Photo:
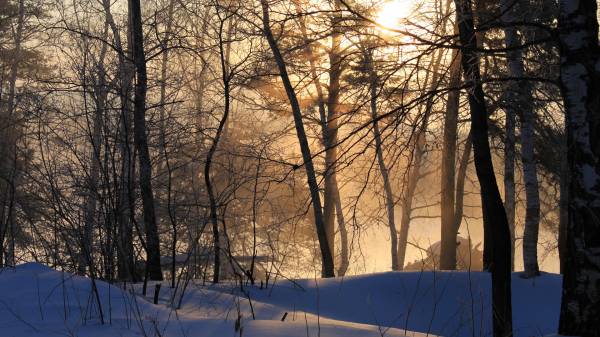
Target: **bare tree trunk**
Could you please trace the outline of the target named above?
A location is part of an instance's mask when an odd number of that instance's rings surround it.
[[[448,94],[444,126],[442,155],[441,172],[441,235],[440,258],[440,269],[445,270],[452,270],[456,269],[457,261],[456,253],[458,229],[455,224],[455,169],[459,105],[460,91],[457,89],[449,92]],[[454,51],[452,55],[452,60],[449,85],[452,88],[456,88],[460,85],[461,77],[460,56],[458,51]]]
[[[303,158],[308,183],[312,201],[317,235],[321,252],[322,262],[322,277],[334,277],[335,273],[334,269],[333,256],[328,244],[319,192],[319,187],[316,178],[313,162],[302,119],[302,114],[294,88],[291,83],[284,60],[270,27],[269,10],[267,0],[261,0],[264,33],[266,37],[273,54],[292,109],[296,131]]]
[[[408,235],[411,219],[413,199],[420,176],[422,161],[425,153],[426,139],[426,133],[429,123],[429,119],[434,103],[434,98],[432,94],[424,104],[423,119],[421,125],[416,126],[414,136],[414,146],[413,155],[404,184],[403,194],[401,198],[402,212],[400,231],[398,241],[398,247],[397,260],[398,270],[403,270],[404,266],[407,245]],[[423,87],[431,92],[437,88],[440,80],[439,71],[443,55],[443,51],[439,51],[437,55],[433,54],[429,68],[425,78]],[[442,30],[442,35],[444,34],[444,30]]]
[[[338,123],[340,117],[339,110],[340,82],[342,71],[341,64],[342,60],[340,47],[341,45],[341,34],[340,27],[342,18],[340,9],[339,0],[333,0],[334,4],[334,10],[331,21],[332,32],[331,37],[331,49],[329,52],[329,79],[327,103],[327,108],[326,133],[324,134],[325,156],[324,191],[324,200],[323,215],[329,248],[331,254],[335,254],[335,216],[337,173],[337,145]]]
[[[95,68],[94,98],[95,104],[95,109],[90,136],[91,149],[90,158],[90,170],[88,174],[88,188],[84,211],[84,230],[81,245],[80,259],[78,268],[80,274],[84,274],[87,267],[92,269],[94,251],[93,232],[95,227],[98,190],[98,181],[100,178],[101,163],[102,122],[106,107],[106,101],[108,95],[104,62],[107,51],[107,45],[103,43],[98,58],[98,63]],[[107,40],[109,26],[106,20],[102,39]]]
[[[327,109],[325,99],[317,70],[314,53],[310,45],[311,42],[308,37],[305,19],[302,15],[302,11],[298,2],[294,1],[295,8],[299,16],[299,23],[304,42],[306,45],[305,50],[306,56],[309,62],[310,72],[317,94],[317,103],[321,124],[323,146],[328,150],[329,138],[329,133],[328,128],[335,123],[336,128],[335,132],[336,140],[330,145],[334,147],[337,142],[337,122],[338,116],[330,124],[328,120],[328,116],[326,111],[332,111],[334,115],[340,115],[336,112],[337,106],[329,105]],[[329,177],[327,180],[331,185],[325,185],[326,195],[333,195],[335,204],[335,213],[340,234],[340,263],[337,270],[339,276],[344,276],[349,266],[348,232],[346,227],[336,174],[333,170],[334,175]],[[334,27],[337,35],[336,40],[332,40],[332,53],[336,53],[331,56],[338,59],[334,62],[338,63],[342,60],[339,54],[340,43],[339,38],[340,32]],[[337,83],[337,88],[335,95],[339,96],[339,81],[341,69],[333,69],[333,66],[330,70],[339,74],[333,77]],[[324,212],[329,211],[330,204],[327,200],[327,196],[324,196],[327,206],[324,206]],[[337,153],[330,152],[329,162],[333,157],[337,161]],[[336,12],[334,19],[340,21],[339,14]],[[335,1],[336,10],[339,10],[339,1]],[[340,99],[336,97],[333,101],[336,102]],[[329,167],[326,162],[326,171]],[[332,254],[335,251],[331,250]]]
[[[138,277],[135,266],[133,242],[133,230],[135,213],[134,209],[135,201],[135,175],[136,167],[131,138],[131,127],[132,123],[131,108],[129,103],[130,89],[124,88],[123,93],[120,131],[121,134],[119,148],[122,160],[121,167],[121,172],[120,193],[118,205],[118,249],[117,253],[118,259],[118,279],[138,281]]]
[[[115,47],[118,52],[118,65],[120,109],[119,138],[119,149],[121,160],[119,191],[116,208],[117,214],[117,262],[118,272],[117,277],[122,280],[130,280],[137,281],[134,258],[133,245],[133,213],[130,205],[134,205],[134,186],[135,164],[132,153],[130,136],[131,132],[131,108],[130,97],[132,81],[134,76],[134,66],[126,59],[125,55],[131,58],[130,52],[132,48],[128,47],[128,52],[124,47],[121,40],[120,32],[113,18],[110,7],[110,0],[102,0],[107,22],[112,32]],[[132,45],[130,18],[127,27],[128,32],[127,37],[128,46]]]
[[[349,261],[348,232],[346,227],[345,222],[339,189],[338,183],[336,178],[335,184],[335,188],[336,210],[336,214],[340,236],[340,263],[337,271],[339,276],[345,276],[346,273],[349,267]]]
[[[90,171],[88,176],[87,191],[88,194],[86,199],[84,211],[84,228],[78,267],[80,274],[85,274],[86,267],[92,268],[93,255],[94,253],[93,248],[94,244],[93,240],[93,236],[96,220],[96,210],[98,202],[98,179],[100,179],[100,168],[102,159],[100,157],[100,146],[102,134],[102,120],[106,103],[106,87],[104,71],[104,66],[102,63],[97,66],[97,80],[98,82],[94,91],[96,106],[92,128],[90,136],[91,149],[90,158]],[[99,59],[101,63],[106,53],[106,48],[103,46]]]
[[[475,33],[472,6],[471,0],[455,0],[458,15],[459,33],[462,50],[462,64],[465,81],[472,85],[468,93],[468,97],[471,114],[471,127],[476,171],[480,185],[484,222],[484,226],[489,226],[488,233],[493,235],[493,240],[485,240],[484,244],[492,243],[490,269],[492,276],[492,301],[493,331],[495,337],[507,337],[512,336],[512,316],[511,293],[510,260],[510,233],[505,211],[495,177],[488,137],[488,114],[481,82],[481,77],[479,67],[479,57],[475,51],[478,45]]]
[[[525,225],[523,237],[523,241],[524,277],[533,277],[539,275],[539,270],[537,250],[538,242],[540,215],[540,207],[539,190],[536,165],[534,154],[534,129],[534,116],[533,109],[524,108],[522,111],[521,122],[521,160],[523,164],[523,178],[525,183],[526,201],[526,210]],[[525,90],[521,90],[524,105],[530,105],[531,95],[527,95]]]
[[[95,91],[96,99],[96,108],[94,113],[93,124],[91,132],[90,170],[88,174],[87,193],[84,211],[84,230],[81,245],[80,259],[78,268],[80,274],[85,274],[86,267],[92,268],[93,250],[93,232],[95,227],[98,189],[98,181],[100,177],[101,162],[100,153],[102,121],[105,107],[106,95],[102,92],[104,88],[97,87]]]
[[[18,4],[17,25],[14,37],[14,57],[11,62],[8,81],[8,95],[6,105],[6,110],[0,109],[0,114],[7,114],[1,117],[0,122],[2,124],[0,136],[0,161],[0,190],[2,201],[2,218],[0,218],[0,250],[4,250],[4,241],[8,238],[5,260],[0,260],[0,265],[15,265],[15,222],[14,201],[16,189],[18,171],[17,162],[17,146],[18,130],[16,114],[16,87],[23,35],[25,14],[25,7],[24,0],[19,0]]]
[[[5,141],[5,150],[8,151],[8,156],[1,159],[11,161],[14,155],[10,155],[11,152],[16,150],[16,139],[14,139],[16,135],[16,101],[16,86],[18,75],[18,69],[20,60],[24,26],[25,12],[25,7],[24,0],[19,0],[17,24],[14,40],[14,58],[12,59],[8,81],[8,98],[7,96],[5,123],[2,128],[5,133],[3,141]]]
[[[133,121],[131,99],[132,85],[135,72],[133,64],[125,60],[125,56],[120,56],[119,62],[121,82],[120,87],[121,114],[120,119],[120,141],[119,148],[122,160],[121,169],[121,191],[119,201],[119,217],[118,221],[120,259],[119,270],[121,279],[131,280],[135,282],[139,279],[135,266],[135,262],[133,242],[133,229],[135,222],[135,201],[136,197],[135,190],[135,177],[136,169],[135,154],[132,137],[132,129]]]
[[[509,226],[510,234],[511,267],[511,271],[514,271],[515,241],[515,207],[516,203],[515,198],[515,115],[513,109],[506,109],[505,135],[504,148],[504,205]]]
[[[408,239],[408,234],[411,220],[412,210],[412,204],[418,181],[419,182],[421,165],[424,153],[425,141],[425,130],[419,130],[415,138],[415,145],[410,167],[406,178],[404,182],[404,188],[401,200],[402,209],[400,231],[398,241],[397,262],[398,270],[403,270],[404,266]]]
[[[402,270],[404,263],[399,264],[398,235],[395,222],[395,201],[389,176],[389,172],[385,162],[383,151],[383,144],[378,122],[377,102],[378,80],[376,72],[373,63],[372,51],[368,50],[364,52],[367,65],[370,82],[370,107],[375,144],[375,148],[378,164],[384,187],[384,193],[387,215],[388,224],[390,232],[391,250],[391,267],[393,271]],[[406,245],[402,251],[402,262],[404,259]],[[407,238],[408,231],[405,233]],[[408,228],[407,225],[402,228]]]
[[[509,89],[508,95],[509,101],[505,109],[505,129],[504,152],[504,205],[509,227],[510,233],[511,267],[511,271],[514,271],[515,243],[516,238],[515,233],[515,212],[516,202],[515,198],[516,193],[515,188],[515,145],[516,141],[515,132],[516,116],[517,110],[508,106],[513,103],[516,93]],[[503,20],[509,19],[513,13],[507,11],[509,6],[514,6],[517,2],[509,2],[506,0],[502,0],[501,5],[503,13]],[[515,38],[514,34],[516,34],[515,27],[505,29],[505,42],[508,48],[508,42],[513,43]],[[513,61],[508,67],[516,65],[514,61],[514,56],[521,56],[511,54]]]
[[[209,198],[210,210],[210,218],[213,234],[213,252],[214,256],[213,263],[213,283],[218,283],[220,278],[220,266],[221,242],[218,222],[217,205],[213,186],[211,180],[210,173],[212,161],[224,131],[230,111],[230,84],[232,76],[229,69],[229,54],[224,45],[230,43],[231,23],[228,27],[227,32],[227,36],[224,40],[224,25],[226,20],[221,20],[219,27],[219,46],[220,63],[222,75],[222,80],[224,88],[224,102],[223,115],[219,123],[215,137],[208,152],[205,164],[204,173],[205,182]]]
[[[84,228],[81,239],[78,266],[78,272],[83,275],[86,271],[86,267],[92,268],[93,250],[93,232],[95,227],[97,202],[98,184],[100,169],[100,151],[101,133],[103,109],[102,105],[104,104],[101,92],[96,92],[97,97],[96,110],[94,113],[93,122],[91,133],[90,169],[87,178],[87,194],[84,209]]]
[[[600,70],[597,65],[600,60],[600,49],[598,42],[597,2],[593,0],[582,0],[578,1],[561,1],[558,23],[561,62],[560,67],[560,80],[567,120],[566,127],[569,170],[569,208],[566,235],[566,267],[563,277],[561,313],[558,333],[562,335],[579,336],[598,336],[600,323],[600,152],[600,102],[598,92],[600,88]]]
[[[256,166],[254,181],[252,201],[252,258],[251,263],[249,268],[246,272],[246,275],[250,281],[253,286],[255,283],[255,265],[257,254],[257,230],[256,226],[257,220],[257,215],[259,206],[257,198],[258,192],[258,185],[260,176],[261,168],[261,159],[262,158],[258,157],[258,162]],[[262,149],[261,152],[262,155]]]
[[[460,160],[457,174],[456,185],[455,203],[454,216],[454,232],[458,233],[461,225],[463,216],[464,198],[464,188],[466,177],[467,170],[472,148],[472,136],[470,131],[465,142],[463,152]]]
[[[163,160],[158,167],[160,177],[166,172],[167,180],[166,184],[167,186],[167,212],[171,226],[171,254],[172,258],[171,263],[171,288],[175,288],[176,268],[176,250],[178,238],[177,235],[177,224],[172,203],[172,176],[173,172],[169,160],[169,155],[167,150],[166,131],[166,126],[165,124],[167,116],[166,111],[166,94],[168,74],[169,46],[170,41],[174,8],[174,0],[170,0],[167,11],[167,20],[165,30],[165,35],[161,43],[162,52],[160,90],[159,113],[159,119],[160,137],[159,145]]]
[[[559,214],[558,241],[558,249],[560,268],[560,273],[564,275],[567,267],[566,263],[568,259],[568,254],[566,242],[567,235],[569,207],[569,175],[568,151],[566,141],[565,139],[561,144],[561,156],[560,185]],[[566,119],[565,124],[566,126]]]
[[[143,38],[142,21],[140,0],[129,0],[129,7],[132,27],[133,45],[133,56],[136,69],[136,79],[134,103],[134,138],[139,158],[140,184],[143,208],[146,239],[146,250],[147,256],[146,271],[151,280],[163,280],[160,259],[160,242],[156,220],[153,191],[152,188],[152,169],[147,140],[145,115],[146,111],[147,75]]]
[[[539,191],[536,165],[534,155],[534,122],[535,114],[532,102],[532,89],[530,83],[524,79],[525,71],[521,49],[517,48],[521,43],[516,26],[511,24],[519,13],[523,13],[527,9],[521,7],[521,1],[513,2],[509,0],[502,0],[503,20],[508,25],[504,30],[506,47],[510,49],[507,53],[507,57],[510,76],[516,78],[517,92],[509,91],[509,103],[506,108],[507,124],[519,113],[521,120],[521,158],[523,165],[523,178],[525,183],[526,199],[526,212],[523,242],[524,276],[529,278],[540,274],[537,258],[537,247],[539,227],[540,210]],[[507,130],[507,141],[512,140],[512,153],[513,157],[507,159],[512,162],[514,169],[514,128],[511,140],[508,133],[512,130]],[[511,230],[514,238],[514,204],[510,215],[513,216]],[[514,252],[511,264],[514,270]],[[514,193],[514,180],[512,193]]]
[[[422,160],[425,153],[426,139],[426,131],[428,127],[429,119],[434,103],[434,95],[430,95],[424,105],[423,118],[422,125],[415,127],[413,157],[411,161],[407,176],[404,183],[403,193],[401,198],[402,210],[402,214],[398,245],[397,262],[398,270],[403,270],[404,266],[407,244],[409,228],[411,220],[413,198],[420,175]],[[432,92],[437,89],[440,83],[440,68],[444,54],[443,49],[438,52],[432,54],[432,59],[425,77],[423,87],[430,92]],[[447,0],[445,15],[440,26],[440,34],[445,36],[447,19],[451,9],[451,0]]]
[[[164,34],[164,38],[160,42],[162,51],[160,84],[159,121],[161,130],[160,131],[160,146],[163,156],[166,157],[166,132],[165,128],[166,108],[166,92],[168,75],[169,45],[171,34],[174,6],[174,0],[170,0],[167,11],[167,20]]]

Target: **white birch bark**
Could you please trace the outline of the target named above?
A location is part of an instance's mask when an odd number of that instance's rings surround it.
[[[562,0],[560,4],[560,10],[558,23],[561,59],[560,78],[566,116],[569,180],[568,201],[569,207],[566,234],[566,266],[563,277],[563,292],[558,334],[574,336],[597,336],[600,322],[600,101],[598,93],[600,86],[600,49],[598,42],[597,4],[595,0]]]
[[[510,92],[507,107],[507,121],[511,120],[516,115],[520,115],[521,125],[521,159],[523,166],[523,179],[525,184],[526,202],[525,229],[524,227],[523,241],[524,277],[531,277],[539,275],[537,252],[540,212],[539,190],[536,165],[534,153],[534,125],[535,113],[532,101],[532,91],[531,84],[525,78],[525,70],[522,51],[516,47],[521,45],[517,27],[512,25],[519,13],[528,7],[523,5],[526,0],[513,1],[509,0],[503,0],[501,4],[503,12],[503,21],[507,24],[504,30],[506,47],[510,49],[507,54],[510,76],[515,78],[517,92]],[[514,218],[511,228],[514,237]],[[511,212],[510,216],[514,216],[514,207]],[[508,158],[509,162],[514,159]]]

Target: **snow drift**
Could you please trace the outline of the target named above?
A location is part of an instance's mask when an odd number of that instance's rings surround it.
[[[5,336],[166,336],[233,336],[266,337],[270,336],[293,337],[299,336],[346,337],[441,335],[446,336],[491,336],[490,281],[488,274],[477,272],[392,272],[332,279],[287,281],[281,279],[267,289],[248,286],[242,291],[232,283],[206,286],[192,281],[184,295],[181,308],[176,311],[168,304],[172,299],[170,290],[165,283],[158,306],[134,293],[131,287],[126,290],[107,283],[54,270],[38,264],[29,263],[13,268],[3,268],[0,274],[0,335]],[[516,336],[538,336],[556,332],[559,312],[561,279],[558,275],[546,274],[534,279],[522,279],[513,274],[513,317]]]

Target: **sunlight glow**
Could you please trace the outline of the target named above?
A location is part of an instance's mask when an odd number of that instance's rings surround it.
[[[400,28],[402,21],[408,17],[411,13],[413,8],[413,0],[391,0],[383,3],[378,13],[376,20],[377,23],[387,28],[396,29]]]

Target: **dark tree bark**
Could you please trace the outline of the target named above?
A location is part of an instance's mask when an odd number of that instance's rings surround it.
[[[321,252],[322,264],[322,277],[335,277],[333,257],[327,241],[327,236],[324,223],[318,184],[316,178],[313,162],[302,119],[302,114],[298,100],[293,86],[290,81],[285,62],[270,27],[269,10],[269,6],[266,0],[261,0],[264,33],[271,49],[275,60],[291,106],[293,114],[295,127],[301,150],[312,202],[313,209],[318,240]]]
[[[131,127],[132,123],[130,98],[132,82],[135,70],[128,58],[132,60],[130,47],[132,43],[130,18],[127,25],[128,33],[126,42],[128,46],[126,51],[122,42],[119,29],[112,15],[110,0],[102,0],[107,22],[113,34],[114,45],[118,53],[118,64],[120,111],[120,118],[118,138],[120,155],[122,160],[120,172],[119,195],[116,205],[117,238],[116,242],[117,248],[117,277],[122,280],[130,280],[137,281],[135,266],[133,246],[133,214],[131,205],[135,205],[134,187],[135,163],[131,143]]]
[[[155,210],[154,199],[152,187],[152,169],[147,140],[147,131],[145,118],[146,110],[147,77],[146,62],[145,58],[140,0],[129,0],[129,7],[132,28],[133,46],[133,55],[136,72],[136,80],[134,100],[134,141],[139,159],[139,179],[143,210],[144,224],[146,239],[146,251],[147,255],[146,266],[146,271],[150,280],[162,280],[163,278],[160,261],[160,244],[156,219]]]
[[[471,0],[455,0],[458,15],[459,35],[462,48],[462,64],[465,81],[471,86],[468,92],[468,98],[471,115],[471,127],[476,171],[480,186],[484,221],[484,226],[488,226],[488,234],[493,236],[484,241],[484,244],[491,244],[491,262],[489,269],[492,275],[492,295],[493,329],[495,337],[512,336],[512,328],[511,282],[510,267],[510,234],[506,215],[495,177],[488,137],[488,114],[483,91],[479,66],[479,57],[475,51],[477,47],[477,39],[475,35],[472,5]]]
[[[378,121],[377,101],[378,93],[378,77],[373,64],[372,50],[368,50],[364,52],[368,71],[370,90],[370,107],[372,122],[374,141],[375,139],[375,150],[378,164],[383,183],[388,225],[390,233],[391,251],[391,267],[393,271],[402,270],[404,265],[399,266],[398,257],[398,235],[395,220],[395,201],[389,175],[389,171],[385,162],[383,150],[383,143]],[[408,231],[406,231],[406,236],[408,235]]]
[[[340,262],[337,271],[337,275],[341,277],[345,275],[349,267],[349,251],[348,232],[346,227],[345,222],[338,183],[336,178],[335,185],[335,192],[334,190],[336,201],[336,216],[339,230],[340,234]]]
[[[330,81],[333,77],[334,93],[335,97],[326,102],[319,76],[317,70],[317,66],[315,60],[315,55],[311,46],[313,41],[309,40],[305,17],[302,14],[302,10],[298,1],[294,1],[294,5],[299,18],[298,18],[300,29],[305,45],[305,52],[310,68],[310,73],[317,95],[317,104],[322,132],[322,141],[323,145],[329,153],[326,164],[326,171],[329,166],[327,162],[335,164],[337,157],[337,153],[335,149],[329,149],[329,144],[334,147],[337,142],[337,128],[339,92],[339,83],[342,71],[341,66],[331,67],[330,71],[334,73],[334,76],[330,76]],[[344,276],[349,266],[348,232],[346,227],[336,174],[333,166],[332,168],[333,172],[332,176],[326,174],[326,179],[324,201],[324,215],[326,224],[329,221],[328,218],[333,216],[332,214],[326,215],[325,213],[332,212],[331,203],[335,202],[335,215],[337,220],[340,237],[340,262],[337,269],[337,276]],[[330,63],[334,62],[338,65],[341,61],[340,50],[340,35],[339,28],[334,27],[336,39],[332,39],[332,47]],[[328,238],[334,239],[333,224],[329,222]],[[330,142],[329,137],[329,128],[335,126],[335,133],[331,132],[336,138]],[[334,18],[336,22],[340,20],[339,13],[335,13]],[[330,202],[326,201],[333,196],[335,200]],[[334,4],[339,11],[339,1]],[[327,119],[331,119],[331,124]],[[327,105],[330,102],[335,103]]]
[[[8,77],[8,94],[6,99],[5,108],[0,99],[0,122],[2,126],[0,132],[0,246],[0,266],[6,265],[15,266],[15,212],[14,208],[15,204],[15,195],[17,187],[17,177],[18,173],[17,160],[18,153],[17,149],[18,129],[16,113],[17,97],[17,83],[21,51],[22,47],[25,16],[25,0],[19,0],[18,4],[17,21],[16,29],[14,32],[14,57],[10,65]],[[6,238],[8,242],[6,249],[6,254],[3,261],[4,245]]]
[[[465,142],[463,152],[460,160],[457,174],[456,185],[455,201],[454,220],[454,229],[457,234],[462,222],[463,215],[464,201],[464,188],[466,177],[467,170],[472,149],[472,137],[470,132]]]
[[[441,235],[440,258],[440,269],[445,270],[455,270],[457,262],[456,253],[458,228],[455,224],[455,169],[459,104],[460,90],[453,90],[448,93],[446,111],[444,122],[443,145],[442,152],[441,175]],[[453,88],[460,86],[461,77],[460,56],[458,52],[453,52],[452,59],[449,86]]]
[[[419,116],[422,112],[423,116],[421,124],[416,126],[413,137],[414,139],[414,147],[407,176],[405,180],[403,193],[401,197],[402,213],[398,243],[397,263],[399,270],[403,270],[405,262],[405,258],[408,240],[408,235],[411,219],[413,201],[419,179],[421,178],[421,168],[426,149],[426,132],[429,124],[429,120],[434,104],[434,97],[432,94],[427,100],[424,105],[423,111],[419,111]],[[437,55],[434,54],[424,81],[424,87],[431,92],[437,89],[440,83],[440,75],[439,71],[441,64],[443,53],[441,50]],[[441,35],[446,34],[442,30]]]
[[[224,25],[226,20],[221,20],[219,27],[219,51],[222,81],[224,90],[224,101],[223,114],[219,123],[215,137],[207,154],[204,169],[204,177],[209,199],[210,213],[209,217],[212,228],[213,236],[213,283],[218,283],[220,279],[220,264],[221,247],[217,208],[217,201],[215,196],[214,189],[211,179],[211,167],[213,158],[225,129],[230,111],[230,92],[231,74],[229,70],[229,59],[225,47],[228,42],[224,41],[225,39],[229,41],[229,37],[224,39]],[[231,25],[229,25],[227,35],[231,34]]]
[[[159,162],[158,171],[159,176],[166,176],[166,183],[160,182],[166,184],[167,194],[166,211],[168,215],[171,226],[171,244],[170,251],[172,258],[170,269],[171,275],[171,288],[175,288],[176,270],[176,261],[178,236],[177,233],[177,224],[173,202],[172,194],[173,186],[173,170],[169,158],[169,154],[167,148],[166,125],[167,113],[166,109],[167,99],[167,90],[169,50],[174,11],[175,0],[170,0],[168,5],[164,37],[160,43],[162,51],[160,86],[159,115],[159,140],[159,144],[162,162]]]
[[[593,0],[567,1],[561,1],[558,25],[561,61],[560,68],[560,82],[566,114],[566,128],[568,152],[569,185],[568,192],[568,219],[566,233],[566,267],[563,277],[563,293],[559,326],[559,334],[574,336],[598,336],[600,324],[600,94],[600,70],[598,66],[600,59],[600,48],[598,44],[597,2]]]
[[[426,149],[426,133],[428,126],[430,117],[434,104],[434,95],[431,95],[423,105],[424,111],[419,111],[419,115],[423,114],[422,124],[416,127],[414,133],[414,146],[413,155],[405,182],[403,193],[401,197],[402,209],[402,215],[398,240],[397,266],[400,271],[404,268],[410,222],[411,222],[412,204],[418,181],[421,177],[421,168],[422,162]],[[441,50],[432,54],[432,58],[422,86],[431,93],[438,88],[441,82],[440,69],[445,51]],[[446,35],[446,23],[449,16],[452,0],[447,0],[445,5],[446,11],[442,21],[439,26],[441,27],[439,34]]]
[[[397,264],[399,271],[404,269],[406,253],[408,241],[408,236],[411,219],[414,195],[415,195],[417,184],[420,178],[421,166],[424,154],[425,142],[425,129],[420,127],[415,136],[415,143],[411,161],[411,165],[408,169],[408,173],[404,182],[404,187],[401,199],[402,210],[400,228],[398,239]]]

